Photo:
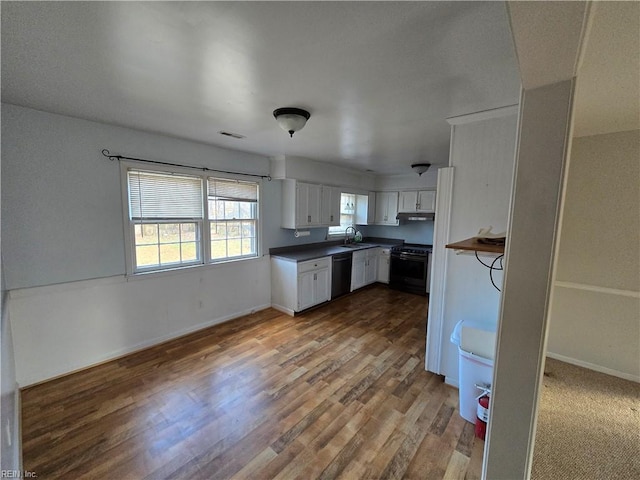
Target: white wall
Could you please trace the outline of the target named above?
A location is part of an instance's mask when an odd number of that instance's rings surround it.
[[[271,175],[275,178],[281,179],[286,178],[334,186],[348,187],[356,191],[367,192],[373,190],[374,180],[374,175],[370,173],[342,167],[301,157],[291,156],[279,156],[271,158]]]
[[[557,268],[549,322],[548,353],[552,357],[640,382],[640,249],[638,243],[640,236],[640,130],[577,138],[573,142],[562,217]]]
[[[506,231],[508,219],[514,162],[517,114],[516,109],[512,108],[497,114],[498,118],[472,115],[455,119],[452,128],[452,137],[450,157],[450,166],[455,167],[448,244],[475,236],[480,228],[492,226],[494,232]],[[458,348],[450,343],[450,336],[457,322],[461,320],[471,320],[495,329],[497,324],[500,300],[500,293],[491,284],[488,269],[479,263],[473,254],[458,254],[451,249],[434,250],[434,255],[446,255],[446,283],[444,287],[444,303],[442,307],[442,319],[430,319],[430,323],[441,321],[442,331],[440,373],[446,376],[447,383],[458,385]],[[501,272],[494,272],[494,279],[500,288],[502,279]],[[494,257],[480,256],[485,263],[490,263]]]
[[[0,335],[1,347],[1,357],[0,361],[1,371],[0,424],[2,428],[0,458],[0,470],[20,470],[21,456],[20,420],[20,411],[19,392],[17,388],[13,341],[10,321],[8,293],[3,290],[2,297],[1,331]]]
[[[135,278],[115,277],[10,291],[11,315],[16,352],[17,379],[21,386],[27,385],[69,372],[193,331],[270,306],[270,269],[268,256],[257,259],[153,275],[148,278]]]
[[[375,237],[382,238],[401,239],[408,243],[414,243],[431,245],[433,241],[433,229],[434,225],[433,221],[416,221],[396,226],[383,226],[379,225],[365,226],[359,226],[358,228],[365,237]]]
[[[5,252],[5,270],[7,289],[13,289],[125,274],[124,241],[119,163],[106,160],[100,152],[105,147],[115,154],[260,174],[269,174],[269,161],[264,157],[99,123],[2,104],[2,207],[3,240]],[[280,222],[267,217],[264,222]]]
[[[378,191],[391,191],[414,190],[422,190],[435,189],[437,185],[437,166],[432,166],[426,172],[421,175],[415,173],[404,175],[375,176],[374,190]]]
[[[19,392],[17,387],[13,338],[9,313],[9,300],[5,285],[4,269],[2,259],[2,245],[0,240],[0,367],[0,434],[0,471],[21,470],[20,405]]]
[[[269,174],[269,163],[266,158],[143,132],[2,104],[2,219],[4,270],[10,297],[9,311],[14,342],[17,382],[23,386],[93,364],[178,335],[268,306],[270,302],[270,274],[268,258],[191,268],[172,274],[151,274],[127,280],[125,276],[125,255],[119,165],[104,158],[100,152],[104,147],[116,154],[261,174]],[[266,232],[264,249],[268,254],[269,242],[279,241],[280,210],[266,208],[262,220]],[[260,194],[264,205],[270,204],[279,191],[272,181]]]

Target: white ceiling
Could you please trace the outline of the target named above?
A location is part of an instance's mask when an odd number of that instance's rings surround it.
[[[508,3],[510,22],[515,42],[522,82],[526,90],[577,77],[574,98],[574,136],[584,136],[640,129],[640,2],[603,1],[589,2],[527,2],[517,1]]]
[[[449,127],[445,118],[518,103],[520,80],[504,2],[2,2],[2,101],[43,110],[155,132],[268,156],[285,155],[300,156],[383,173],[410,173],[410,163],[427,161],[444,166],[448,161]],[[271,111],[282,106],[306,107],[312,114],[307,126],[291,138],[276,124]],[[221,130],[242,134],[247,138],[238,141],[217,134]]]
[[[575,96],[575,115],[574,136],[584,136],[640,129],[640,2],[619,2],[597,2],[592,5],[591,25],[587,34],[585,47],[578,71]]]

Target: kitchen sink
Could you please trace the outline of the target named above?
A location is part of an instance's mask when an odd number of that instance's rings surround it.
[[[375,246],[371,244],[361,243],[352,243],[348,244],[344,244],[340,247],[354,249],[369,248]]]

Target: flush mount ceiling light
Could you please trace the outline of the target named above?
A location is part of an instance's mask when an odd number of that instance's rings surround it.
[[[308,111],[298,108],[286,107],[274,110],[273,114],[281,128],[288,132],[292,138],[294,133],[300,130],[305,126],[306,122],[310,117],[310,113]]]
[[[430,168],[431,164],[429,163],[416,163],[411,165],[411,168],[420,176],[424,173]]]

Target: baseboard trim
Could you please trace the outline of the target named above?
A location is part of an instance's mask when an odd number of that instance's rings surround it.
[[[445,376],[444,383],[451,386],[459,389],[459,384],[458,379],[453,379],[450,377],[449,376]]]
[[[546,356],[550,358],[581,367],[591,370],[620,378],[638,383],[640,383],[640,376],[638,376],[624,372],[619,371],[573,358],[551,352],[547,352]]]
[[[292,310],[283,306],[276,304],[271,304],[271,308],[291,316],[294,316],[295,314],[296,313]]]
[[[20,389],[24,389],[32,387],[54,380],[125,357],[131,354],[169,342],[207,328],[270,308],[272,304],[266,304],[255,306],[245,310],[221,317],[165,335],[149,340],[138,343],[132,346],[123,348],[101,356],[96,361],[89,364],[75,367],[64,372],[44,379],[36,380],[28,380],[20,384]]]
[[[593,292],[614,295],[616,295],[640,299],[640,292],[628,290],[624,290],[577,283],[572,282],[556,281],[553,286],[559,287]]]

